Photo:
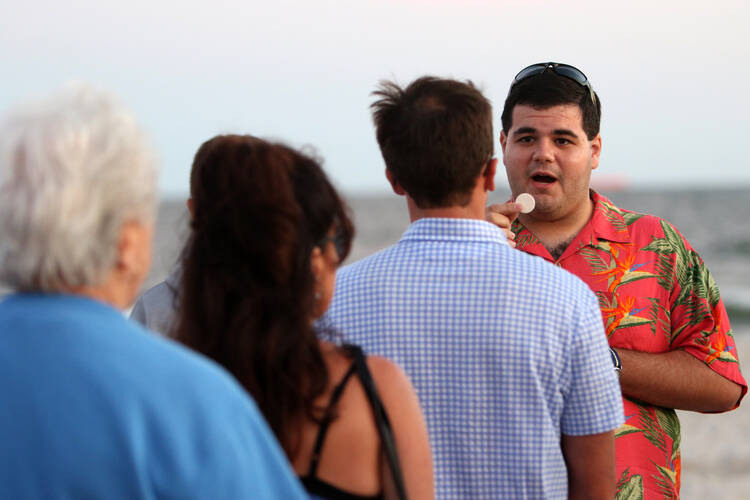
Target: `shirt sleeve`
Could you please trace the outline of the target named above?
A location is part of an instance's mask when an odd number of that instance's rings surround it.
[[[574,313],[568,356],[566,385],[563,389],[564,393],[564,407],[561,419],[561,433],[568,435],[586,435],[597,434],[613,430],[624,423],[622,397],[618,379],[613,367],[596,297],[589,289],[582,290],[578,308]]]
[[[740,371],[738,355],[730,322],[717,285],[701,257],[679,233],[670,225],[664,224],[665,233],[674,232],[665,236],[673,241],[681,241],[673,258],[674,271],[673,276],[673,289],[670,297],[672,348],[684,350],[705,363],[715,372],[742,386],[740,401],[747,391],[747,384]]]

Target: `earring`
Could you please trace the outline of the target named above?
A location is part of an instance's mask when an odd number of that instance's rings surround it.
[[[314,293],[313,295],[315,303],[319,302],[321,296],[318,287],[319,283],[319,279],[318,275],[314,274],[313,273],[314,281]]]

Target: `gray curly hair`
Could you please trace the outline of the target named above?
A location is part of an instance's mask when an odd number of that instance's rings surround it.
[[[48,98],[24,104],[11,111],[0,124],[0,281],[13,290],[55,292],[74,287],[98,285],[115,264],[119,234],[123,224],[128,221],[151,224],[154,217],[156,198],[156,179],[155,158],[144,134],[130,113],[108,94],[85,85],[78,84],[69,86]]]

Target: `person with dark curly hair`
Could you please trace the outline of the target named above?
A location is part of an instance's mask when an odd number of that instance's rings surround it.
[[[227,135],[213,138],[202,145],[195,156],[191,178],[192,231],[184,249],[178,311],[173,336],[182,343],[210,357],[228,369],[253,396],[312,498],[399,498],[392,467],[386,467],[383,442],[365,388],[367,384],[357,360],[369,369],[394,435],[406,492],[411,499],[433,498],[431,457],[425,425],[414,390],[401,370],[385,358],[369,357],[365,361],[357,347],[335,345],[335,333],[316,331],[313,322],[325,312],[333,294],[336,269],[349,252],[354,230],[345,206],[316,160],[285,146],[249,136]]]

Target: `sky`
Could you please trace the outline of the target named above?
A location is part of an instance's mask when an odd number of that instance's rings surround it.
[[[404,85],[424,74],[472,80],[495,105],[495,136],[499,136],[499,117],[509,84],[520,69],[535,62],[552,61],[574,64],[588,76],[603,103],[601,163],[593,177],[622,176],[634,187],[701,187],[750,186],[750,91],[750,4],[744,0],[603,2],[599,1],[373,0],[175,1],[37,0],[0,0],[0,114],[22,99],[44,95],[74,79],[113,91],[134,113],[149,134],[160,157],[160,190],[167,197],[186,196],[191,159],[201,143],[217,133],[248,133],[299,147],[313,146],[337,187],[350,194],[389,192],[368,108],[378,82],[386,78]],[[508,186],[501,168],[496,183]]]

